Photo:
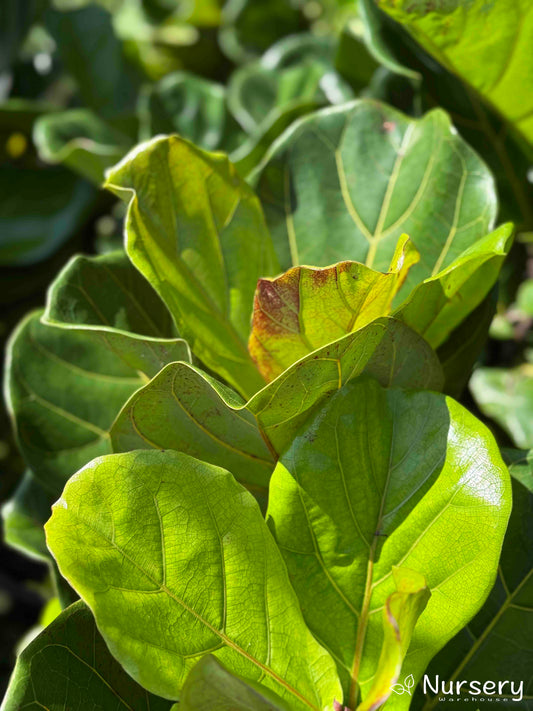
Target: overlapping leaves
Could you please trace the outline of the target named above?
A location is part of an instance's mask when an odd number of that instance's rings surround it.
[[[335,701],[365,711],[385,702],[401,672],[418,678],[436,651],[478,611],[492,585],[510,504],[507,474],[490,434],[455,402],[438,395],[382,388],[442,389],[444,375],[434,350],[487,298],[510,245],[511,225],[489,234],[497,208],[492,179],[482,162],[454,133],[441,111],[416,122],[373,101],[316,113],[285,133],[254,177],[262,203],[224,155],[207,153],[178,137],[160,138],[141,145],[109,172],[108,187],[127,202],[126,251],[94,260],[79,258],[69,263],[52,288],[43,318],[33,315],[14,337],[8,381],[19,441],[39,485],[56,494],[74,471],[47,527],[48,543],[63,575],[86,601],[113,656],[146,689],[192,710],[206,708],[216,689],[218,708],[239,708],[249,696],[256,708],[333,709]],[[33,535],[32,512],[43,515],[30,474],[9,520],[21,544],[42,554],[42,539]],[[269,531],[256,503],[243,484],[268,511]],[[251,346],[248,350],[253,299],[258,279]],[[266,341],[257,320],[269,313]],[[390,699],[391,708],[405,708],[406,697]],[[277,299],[281,317],[272,319],[271,299]],[[256,356],[260,339],[269,358]],[[291,270],[279,278],[279,260]],[[34,369],[36,350],[44,357]],[[302,257],[319,268],[301,266]]]
[[[435,394],[385,391],[371,381],[355,381],[333,398],[305,426],[281,458],[272,477],[267,520],[282,551],[307,622],[317,638],[335,657],[349,707],[354,709],[359,697],[365,700],[377,672],[378,654],[383,634],[379,613],[394,588],[392,569],[396,565],[423,573],[432,595],[416,627],[410,652],[401,671],[419,678],[433,655],[468,621],[484,601],[492,586],[510,509],[510,485],[507,471],[492,436],[476,419],[454,401]],[[406,708],[406,699],[400,696],[390,701],[391,708]]]

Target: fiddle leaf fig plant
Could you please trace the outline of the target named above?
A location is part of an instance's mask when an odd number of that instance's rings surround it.
[[[169,709],[173,711],[364,711],[409,709],[414,688],[435,655],[480,612],[494,585],[511,506],[511,479],[491,431],[446,392],[462,388],[484,339],[475,338],[463,363],[448,364],[461,336],[486,306],[514,237],[512,224],[494,225],[498,207],[492,174],[439,109],[417,120],[371,99],[318,110],[293,124],[266,153],[259,167],[245,179],[225,154],[206,152],[178,135],[160,136],[139,145],[107,172],[106,187],[126,203],[124,250],[98,257],[74,256],[49,288],[44,311],[30,313],[11,337],[5,386],[15,429],[29,471],[3,514],[9,542],[51,562],[72,595],[82,599],[67,608],[22,652],[3,709],[13,711],[29,706],[68,710],[85,693],[83,704],[96,708]]]

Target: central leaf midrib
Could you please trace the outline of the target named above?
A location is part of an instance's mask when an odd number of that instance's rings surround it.
[[[373,541],[369,553],[365,588],[357,632],[349,695],[349,702],[353,709],[356,707],[360,691],[358,679],[368,622],[372,594],[374,589],[373,582],[373,571],[376,552],[379,541],[378,532],[382,523],[389,485],[393,469],[392,464],[392,456],[394,447],[395,427],[395,413],[392,411],[392,427],[387,476],[381,496],[380,509],[377,519]]]

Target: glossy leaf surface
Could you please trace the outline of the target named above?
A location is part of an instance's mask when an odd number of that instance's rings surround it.
[[[407,281],[410,287],[448,266],[459,255],[492,228],[497,206],[492,176],[477,156],[458,136],[444,112],[436,110],[417,120],[411,119],[387,106],[368,100],[322,110],[297,122],[276,143],[253,178],[264,206],[266,218],[283,268],[304,264],[323,267],[347,259],[363,262],[377,270],[387,270],[401,233],[409,234],[422,259],[411,271]]]
[[[32,711],[45,708],[57,711],[69,711],[76,708],[92,708],[101,711],[168,711],[170,702],[152,695],[137,684],[111,655],[97,629],[91,611],[80,601],[67,608],[26,647],[18,659],[2,708],[6,711],[18,711],[23,708]]]
[[[292,441],[307,419],[335,393],[342,390],[350,381],[364,373],[375,378],[385,387],[393,386],[420,389],[440,390],[443,383],[443,375],[438,359],[425,340],[403,324],[391,318],[383,318],[310,354],[289,368],[250,400],[248,407],[255,415],[263,432],[277,453],[281,453]]]
[[[190,361],[190,353],[187,343],[182,339],[176,338],[176,330],[169,312],[157,294],[121,251],[97,257],[76,256],[68,263],[53,282],[48,292],[46,309],[43,315],[43,323],[63,328],[72,333],[82,333],[84,337],[107,349],[131,368],[152,377],[167,363],[180,360]]]
[[[278,268],[260,205],[252,191],[237,175],[234,168],[223,155],[206,153],[177,137],[157,139],[138,147],[108,174],[107,187],[129,202],[126,224],[127,251],[132,261],[162,297],[174,318],[180,332],[190,344],[195,355],[242,393],[250,395],[261,387],[263,382],[246,349],[255,287],[259,277],[275,273]]]
[[[533,224],[533,187],[526,178],[532,160],[531,147],[513,131],[509,131],[509,126],[503,117],[457,76],[442,66],[436,67],[432,57],[413,40],[403,25],[395,21],[372,0],[360,0],[361,16],[365,26],[365,35],[370,51],[401,76],[412,74],[419,85],[420,93],[419,97],[425,110],[438,105],[450,113],[455,126],[465,140],[484,158],[496,179],[500,204],[500,220],[513,220],[523,228],[530,229]],[[492,42],[492,38],[480,34],[481,41]],[[525,75],[522,79],[525,90],[527,80]]]
[[[280,553],[253,498],[225,471],[177,452],[139,451],[96,459],[69,481],[46,527],[48,543],[64,575],[93,610],[99,628],[114,655],[145,689],[176,700],[190,669],[207,653],[213,653],[229,670],[251,681],[260,682],[286,700],[294,710],[329,709],[340,689],[333,661],[307,629]]]
[[[360,695],[365,701],[376,674],[383,633],[380,612],[394,589],[393,566],[401,566],[423,574],[432,595],[414,631],[411,648],[401,672],[419,679],[431,657],[480,609],[493,584],[511,504],[510,478],[490,431],[453,400],[433,393],[385,390],[372,380],[358,380],[345,387],[303,427],[276,467],[271,480],[268,521],[282,551],[309,627],[336,660],[345,692],[344,703],[353,709]],[[395,694],[388,702],[394,709],[407,709],[409,697]]]
[[[267,380],[271,380],[279,375],[293,363],[311,352],[348,334],[366,325],[375,319],[390,313],[394,297],[404,281],[411,266],[418,261],[419,255],[407,236],[402,235],[387,273],[377,272],[357,262],[341,262],[331,267],[320,269],[305,267],[295,267],[276,278],[259,280],[255,296],[251,338],[248,347],[261,372]]]

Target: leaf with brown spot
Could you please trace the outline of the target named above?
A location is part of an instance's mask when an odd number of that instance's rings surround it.
[[[249,350],[263,376],[269,380],[274,379],[293,363],[321,347],[365,326],[375,319],[390,313],[394,297],[404,282],[410,267],[419,260],[420,255],[408,236],[404,234],[400,238],[388,272],[384,273],[376,271],[357,262],[345,261],[325,268],[295,267],[276,278],[259,280],[255,296],[252,332],[249,343]]]

